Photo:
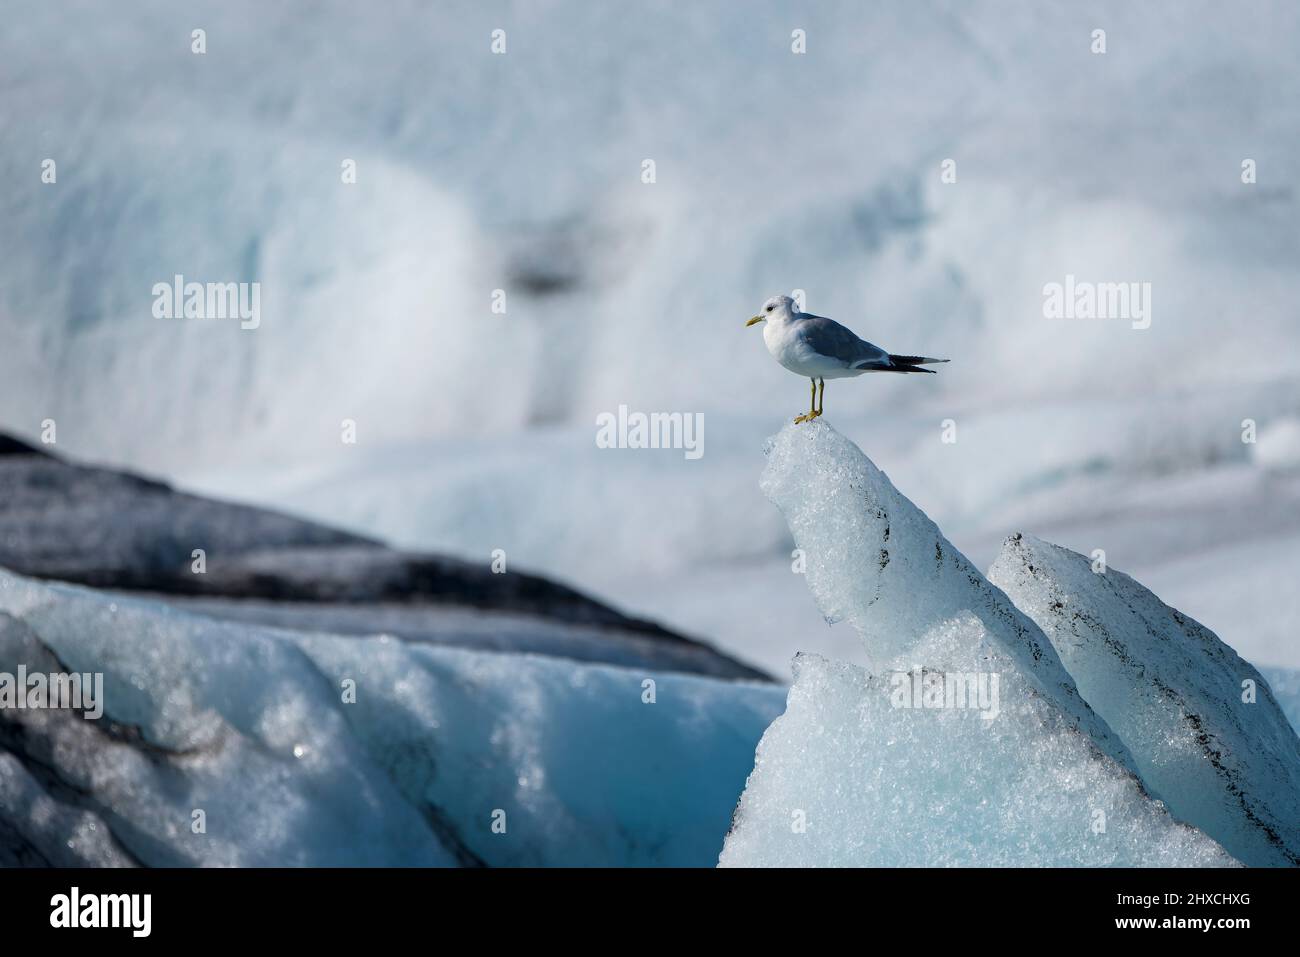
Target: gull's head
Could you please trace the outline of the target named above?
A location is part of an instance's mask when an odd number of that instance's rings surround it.
[[[794,312],[794,301],[790,296],[778,295],[770,298],[765,302],[760,313],[747,321],[746,326],[750,326],[768,319],[788,318]]]

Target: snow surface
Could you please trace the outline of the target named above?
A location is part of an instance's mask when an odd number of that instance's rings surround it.
[[[1300,469],[1300,417],[1285,417],[1269,423],[1257,436],[1257,440],[1252,450],[1255,461],[1266,469],[1284,471]]]
[[[799,656],[785,713],[766,731],[719,862],[733,866],[970,865],[1105,865],[1132,866],[1223,865],[1233,860],[1209,836],[1173,819],[1138,776],[1132,754],[1083,700],[1045,635],[943,537],[933,522],[903,496],[853,443],[821,421],[786,428],[771,441],[761,487],[789,522],[796,544],[807,553],[807,584],[827,617],[849,621],[867,646],[870,670],[813,656]],[[923,670],[930,674],[997,677],[999,691],[991,710],[966,707],[927,708],[899,706],[896,676]]]
[[[988,577],[1046,632],[1088,704],[1108,722],[1136,758],[1141,776],[1162,795],[1175,815],[1205,831],[1244,864],[1259,866],[1300,865],[1300,741],[1263,676],[1203,626],[1170,607],[1130,577],[1110,567],[1098,573],[1089,558],[1025,535],[1009,538]],[[1246,682],[1252,683],[1256,695],[1247,702]]]
[[[148,601],[111,596],[71,586],[45,585],[0,571],[0,660],[13,669],[103,671],[106,715],[98,722],[60,711],[7,711],[0,725],[0,746],[22,761],[0,760],[0,838],[26,862],[122,863],[123,859],[154,865],[709,865],[715,861],[761,732],[782,707],[780,688],[518,655],[500,655],[405,643],[387,635],[365,638],[296,633],[209,620]],[[193,810],[206,811],[206,834],[191,833]],[[341,702],[344,679],[356,681],[356,704]],[[643,681],[654,679],[656,703],[643,703]],[[492,832],[495,810],[505,811],[506,833]]]

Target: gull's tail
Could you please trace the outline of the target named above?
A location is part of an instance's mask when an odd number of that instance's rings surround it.
[[[948,362],[948,359],[941,359],[919,356],[910,356],[889,354],[890,367],[883,371],[932,373],[936,371],[919,367],[922,365]]]

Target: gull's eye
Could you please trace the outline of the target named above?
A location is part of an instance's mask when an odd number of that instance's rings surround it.
[[[764,310],[769,313],[775,308],[771,305],[767,305]]]

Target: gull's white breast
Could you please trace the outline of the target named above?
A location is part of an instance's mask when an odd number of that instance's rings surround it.
[[[763,336],[769,353],[786,369],[799,375],[810,378],[830,378],[851,377],[861,374],[861,370],[850,369],[843,360],[817,353],[800,334],[798,320],[770,320],[764,323]]]

